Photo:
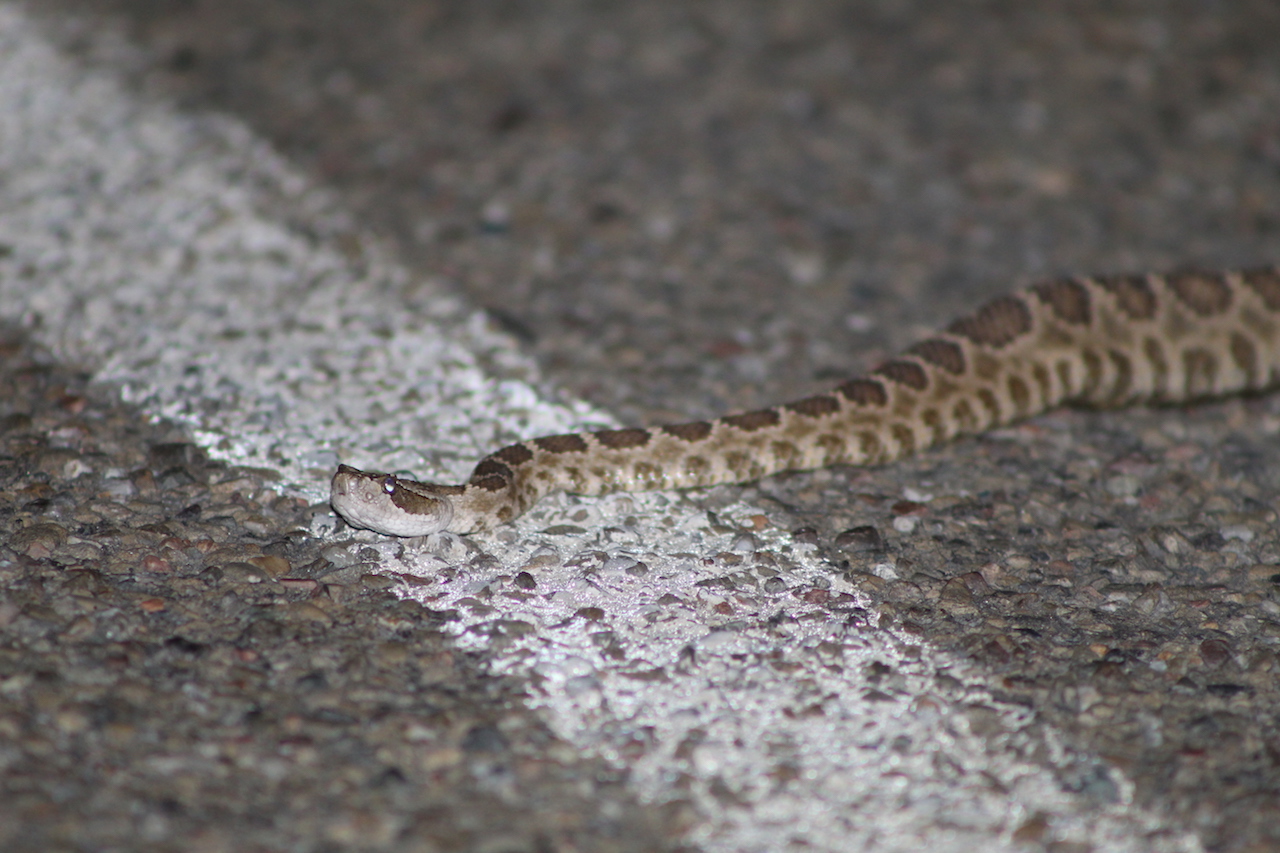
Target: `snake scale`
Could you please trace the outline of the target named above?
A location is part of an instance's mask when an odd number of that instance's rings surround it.
[[[511,521],[556,489],[593,496],[618,491],[688,488],[749,481],[777,472],[841,464],[868,465],[888,462],[959,436],[1011,423],[1063,403],[1109,408],[1142,402],[1170,404],[1240,392],[1261,391],[1280,384],[1280,266],[1232,272],[1185,272],[1059,279],[995,299],[862,377],[847,381],[830,392],[769,408],[693,423],[548,436],[510,445],[483,458],[464,485],[439,485],[340,466],[332,480],[331,505],[352,525],[395,536],[423,536],[443,530],[467,534]]]

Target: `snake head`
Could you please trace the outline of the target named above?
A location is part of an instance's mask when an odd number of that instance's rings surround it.
[[[409,537],[430,535],[446,529],[453,517],[453,507],[449,497],[450,487],[441,487],[383,473],[366,472],[341,464],[331,481],[331,506],[352,525],[388,535]]]

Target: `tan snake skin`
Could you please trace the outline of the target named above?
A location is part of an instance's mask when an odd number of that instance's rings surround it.
[[[1063,403],[1110,408],[1138,402],[1174,403],[1244,391],[1261,391],[1280,384],[1280,267],[1226,273],[1189,272],[1066,279],[1050,282],[995,300],[863,377],[848,381],[831,392],[778,406],[703,422],[543,437],[505,447],[480,461],[466,485],[436,485],[340,466],[332,481],[332,506],[353,525],[396,536],[421,536],[445,530],[466,534],[511,521],[555,489],[593,496],[616,491],[685,488],[754,480],[775,472],[843,464],[882,464],[947,440],[1013,422]]]

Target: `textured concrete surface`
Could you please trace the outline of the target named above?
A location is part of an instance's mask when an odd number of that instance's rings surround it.
[[[261,219],[284,227],[258,257],[315,250],[309,271],[375,261],[376,297],[429,319],[393,321],[382,339],[451,322],[480,399],[455,395],[418,433],[342,438],[339,416],[307,462],[263,447],[253,465],[280,470],[304,497],[326,452],[452,472],[509,433],[604,416],[524,398],[509,415],[483,376],[584,396],[629,421],[699,416],[801,394],[868,364],[986,296],[1050,273],[1273,261],[1280,171],[1275,8],[1265,3],[1008,7],[979,4],[646,4],[642,6],[66,2],[38,7],[64,50],[148,96],[235,115],[337,197],[316,205],[286,186]],[[566,827],[650,826],[640,848],[669,838],[717,849],[777,849],[783,842],[838,850],[855,825],[873,850],[973,844],[1054,849],[1271,849],[1277,787],[1276,678],[1276,401],[1262,398],[1170,412],[1064,413],[883,470],[799,475],[664,503],[559,502],[506,535],[424,552],[348,535],[312,509],[308,528],[333,571],[407,571],[412,595],[452,614],[441,639],[526,691],[553,746],[541,754],[563,778],[600,779],[596,760],[628,782],[617,807],[589,791],[559,800]],[[10,402],[24,446],[10,452],[9,523],[45,598],[15,601],[11,623],[44,639],[48,651],[14,643],[6,674],[22,732],[62,720],[75,737],[104,738],[110,716],[57,682],[62,631],[94,648],[105,638],[73,623],[67,567],[119,577],[110,542],[59,515],[80,504],[22,491],[84,477],[85,495],[139,488],[142,455],[112,467],[66,456],[68,432]],[[425,845],[423,827],[471,826],[466,800],[424,818],[420,801],[378,799],[365,813],[390,815],[378,832],[307,836],[307,793],[298,793],[271,844]],[[213,451],[248,400],[260,426],[289,418],[250,394],[201,410],[153,393],[151,411],[180,416]],[[113,801],[165,844],[175,828],[211,824],[186,798],[164,806],[153,781]],[[518,773],[498,810],[526,832],[493,829],[490,849],[595,844],[527,825],[533,795]],[[258,506],[240,513],[260,539],[295,511],[249,482],[229,491]],[[56,784],[21,801],[31,828],[66,816],[80,795]],[[872,719],[889,736],[864,735],[857,749],[874,770],[815,749],[814,731],[845,738]],[[225,598],[224,579],[257,564],[188,554],[184,571],[221,570],[194,608]],[[68,358],[81,324],[11,314]],[[141,359],[109,362],[114,381],[153,390],[166,374]],[[180,709],[155,715],[172,757],[209,751],[175,722]],[[476,304],[538,360],[536,369],[465,317]],[[420,418],[425,397],[398,402],[399,376],[379,402],[398,425]],[[266,352],[263,374],[286,373],[238,322],[227,340],[239,359]],[[478,735],[459,746],[459,772],[479,780],[490,742]],[[166,490],[224,483],[223,474],[164,478],[171,449],[151,466]],[[375,354],[333,373],[356,380],[387,365]],[[393,764],[417,797],[432,790],[407,759]],[[278,751],[290,743],[287,717],[260,735]],[[664,516],[703,521],[657,537]],[[321,668],[336,692],[352,666]],[[32,261],[15,243],[6,277]],[[986,806],[966,813],[951,805],[967,793]],[[216,385],[192,386],[193,400],[216,400]],[[361,651],[357,630],[336,654]],[[191,683],[215,678],[201,663]]]

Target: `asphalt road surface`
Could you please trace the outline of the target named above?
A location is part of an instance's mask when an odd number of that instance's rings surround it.
[[[1280,844],[1271,815],[1280,804],[1278,709],[1280,404],[1273,396],[1161,411],[1061,412],[880,469],[812,472],[695,493],[549,499],[515,524],[487,534],[407,543],[347,528],[325,505],[326,478],[338,461],[458,481],[483,453],[514,439],[592,426],[697,418],[804,395],[860,370],[990,296],[1043,277],[1077,273],[1274,263],[1280,218],[1280,14],[1271,3],[942,4],[243,2],[53,2],[0,5],[0,842],[14,850],[1268,850]]]

